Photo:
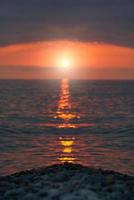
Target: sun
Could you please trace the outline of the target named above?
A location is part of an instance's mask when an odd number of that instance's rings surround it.
[[[62,60],[62,66],[66,68],[68,68],[70,65],[70,60],[66,58]]]
[[[72,64],[70,59],[68,58],[61,58],[60,63],[60,67],[64,69],[69,69],[71,67],[71,63]]]

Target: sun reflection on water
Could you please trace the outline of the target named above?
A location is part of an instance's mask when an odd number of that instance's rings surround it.
[[[69,80],[65,78],[61,80],[60,98],[58,102],[58,104],[56,112],[52,113],[49,115],[50,119],[48,121],[47,119],[47,123],[39,123],[38,125],[41,127],[47,127],[52,128],[52,127],[60,129],[77,129],[79,128],[92,127],[96,125],[93,123],[83,123],[83,119],[84,115],[83,113],[79,113],[77,109],[75,108],[79,106],[74,106],[73,102],[71,101],[71,97],[69,89]],[[50,120],[50,123],[49,121]]]
[[[59,137],[59,141],[62,148],[61,153],[61,154],[58,159],[60,162],[65,163],[63,162],[74,163],[76,159],[76,158],[73,154],[73,146],[75,141],[75,137],[71,137],[67,138]]]
[[[63,163],[67,162],[69,163],[73,163],[80,162],[79,155],[80,157],[79,153],[83,147],[84,143],[83,142],[83,138],[81,138],[79,142],[77,137],[72,135],[70,137],[69,135],[71,131],[71,135],[75,128],[75,130],[79,130],[79,128],[82,128],[94,126],[94,124],[90,123],[81,123],[83,115],[80,113],[78,113],[76,109],[71,100],[71,97],[69,89],[69,80],[64,78],[61,82],[60,97],[56,111],[52,116],[53,121],[49,123],[44,123],[39,125],[42,126],[51,128],[53,127],[61,130],[59,132],[63,131],[62,137],[56,138],[56,140],[52,140],[50,144],[51,149],[55,148],[54,149],[53,153],[58,151],[58,155],[56,155],[56,162],[58,159],[58,162]],[[65,131],[65,129],[67,130],[69,131]]]
[[[80,118],[81,117],[77,114],[72,112],[71,109],[70,94],[69,90],[69,86],[68,79],[63,79],[61,85],[61,90],[60,99],[58,105],[57,112],[56,110],[56,115],[53,117],[56,119],[61,119],[62,121],[62,123],[57,125],[58,128],[77,128],[77,124],[72,123],[70,122],[71,120]]]

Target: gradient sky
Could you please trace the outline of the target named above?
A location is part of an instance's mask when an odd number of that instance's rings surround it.
[[[134,0],[67,0],[26,0],[1,0],[0,5],[0,78],[3,79],[9,78],[10,79],[18,78],[25,79],[60,78],[66,75],[71,78],[105,79],[134,79],[134,11]],[[67,72],[63,70],[58,66],[62,58],[67,58],[71,60],[71,66],[69,71]]]

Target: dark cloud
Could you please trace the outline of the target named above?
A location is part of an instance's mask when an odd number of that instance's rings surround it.
[[[134,20],[134,0],[66,0],[26,0],[28,1],[20,0],[0,0],[0,46],[4,45],[21,42],[28,42],[49,40],[64,39],[69,39],[74,40],[103,42],[110,43],[132,47],[134,47],[134,28],[133,24]]]

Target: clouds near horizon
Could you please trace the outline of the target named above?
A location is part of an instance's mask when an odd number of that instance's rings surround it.
[[[127,47],[134,48],[134,28],[133,24],[134,20],[134,0],[72,0],[65,1],[63,0],[26,0],[28,1],[20,0],[1,0],[0,5],[0,46],[3,46],[11,44],[33,42],[39,41],[60,40],[75,40],[87,42],[92,42],[109,43]]]

